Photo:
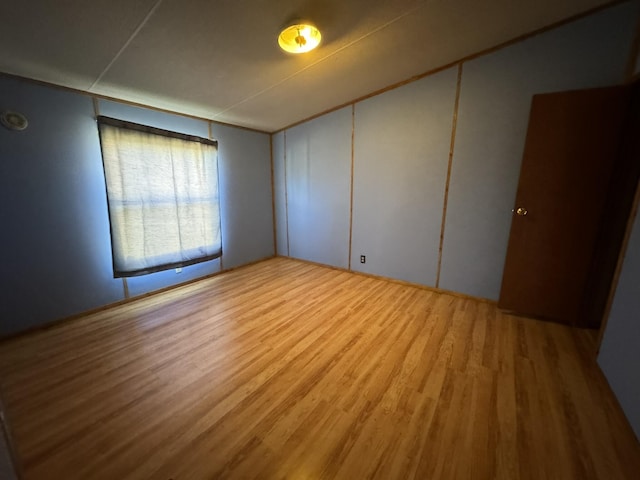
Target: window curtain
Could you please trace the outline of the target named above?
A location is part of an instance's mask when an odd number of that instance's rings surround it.
[[[98,117],[98,121],[110,218],[114,277],[130,277],[185,266],[216,258],[222,254],[218,188],[217,157],[217,142],[104,117]]]

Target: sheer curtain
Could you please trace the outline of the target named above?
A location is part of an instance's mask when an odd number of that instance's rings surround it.
[[[217,164],[217,143],[207,139],[180,134],[100,116],[98,120],[110,218],[114,277],[134,276],[189,265],[219,257],[221,253],[221,240]]]

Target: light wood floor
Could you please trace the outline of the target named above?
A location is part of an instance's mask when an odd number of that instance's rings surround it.
[[[593,359],[593,333],[503,314],[493,305],[289,260],[278,258],[0,344],[0,378],[24,479],[147,479],[176,480],[217,478],[358,479],[639,479],[640,448]]]

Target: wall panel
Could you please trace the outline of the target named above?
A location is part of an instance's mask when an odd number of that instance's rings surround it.
[[[349,226],[352,113],[351,107],[347,107],[302,124],[286,131],[286,169],[289,237],[289,253],[293,257],[344,268],[348,267],[348,248]]]
[[[444,196],[457,82],[457,67],[447,70],[355,104],[353,237],[351,265],[354,270],[431,286],[435,286],[437,270]],[[366,255],[366,264],[360,263],[360,255]]]
[[[29,121],[27,130],[15,133],[0,126],[0,246],[2,253],[0,300],[0,334],[8,334],[123,299],[122,281],[112,279],[110,242],[106,198],[97,130],[91,97],[36,85],[0,76],[0,108],[16,110],[26,115]]]
[[[524,144],[532,94],[611,85],[623,81],[639,4],[623,4],[536,36],[464,64],[455,147],[445,230],[440,286],[445,289],[494,300],[498,298],[513,208]]]
[[[276,244],[277,254],[283,256],[288,256],[287,221],[286,193],[285,186],[285,136],[284,132],[280,132],[272,136],[272,151],[274,178],[275,223],[276,233]]]
[[[213,137],[219,141],[219,163],[223,252],[222,262],[225,269],[234,267],[274,255],[273,234],[273,217],[271,183],[271,172],[269,135],[217,124],[212,124]]]
[[[0,127],[0,221],[3,227],[0,239],[3,253],[0,296],[0,335],[9,334],[117,302],[125,298],[124,280],[113,278],[107,205],[97,126],[92,97],[11,78],[0,77],[0,107],[19,111],[26,114],[31,124],[25,132],[12,132]],[[219,141],[219,155],[224,259],[225,269],[274,255],[269,135],[215,124],[212,131]],[[210,122],[101,99],[98,103],[101,114],[170,130],[208,137]],[[126,279],[130,296],[140,295],[220,271],[221,261],[217,259],[183,268],[179,274],[172,270]]]

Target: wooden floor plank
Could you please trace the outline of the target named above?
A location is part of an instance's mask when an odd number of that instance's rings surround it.
[[[494,305],[283,258],[275,258],[206,280],[77,319],[0,343],[0,382],[24,479],[170,479],[247,478],[512,479],[635,479],[640,468],[640,447],[593,358],[594,335],[590,332],[505,314]]]

